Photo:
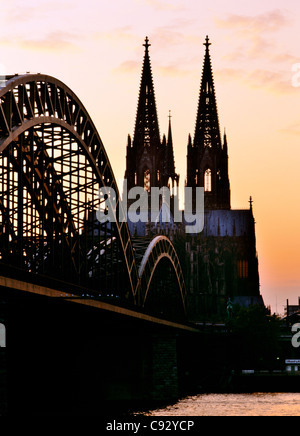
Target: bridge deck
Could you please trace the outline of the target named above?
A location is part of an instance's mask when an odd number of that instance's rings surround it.
[[[187,324],[178,323],[173,321],[163,319],[156,317],[137,311],[91,298],[75,296],[71,293],[59,291],[52,288],[11,278],[10,277],[0,276],[0,286],[3,287],[38,295],[55,298],[61,298],[68,301],[103,310],[112,312],[153,323],[163,325],[177,329],[198,333],[200,331],[196,328]]]

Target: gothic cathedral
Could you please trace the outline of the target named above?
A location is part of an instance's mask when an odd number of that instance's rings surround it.
[[[229,303],[247,306],[251,304],[264,304],[259,287],[258,260],[256,250],[255,224],[251,197],[249,210],[231,210],[230,187],[228,168],[228,147],[226,133],[221,138],[212,68],[209,49],[211,44],[206,36],[204,61],[194,136],[188,135],[186,186],[193,188],[204,187],[204,228],[201,233],[192,235],[185,232],[184,226],[173,222],[163,223],[158,216],[154,223],[128,223],[132,237],[137,249],[145,244],[156,234],[166,234],[172,241],[179,255],[188,292],[188,314],[190,320],[196,322],[224,320]],[[143,187],[150,195],[151,187],[178,187],[179,177],[175,170],[173,145],[170,116],[168,134],[160,137],[149,51],[149,41],[147,37],[144,45],[145,49],[133,141],[128,134],[125,177],[128,190],[136,186]]]

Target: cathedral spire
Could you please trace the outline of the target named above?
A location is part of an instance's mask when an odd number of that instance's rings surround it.
[[[157,114],[152,74],[149,53],[150,42],[147,36],[144,45],[145,49],[139,93],[136,119],[134,135],[132,143],[128,138],[127,148],[125,177],[127,181],[128,190],[135,186],[141,186],[150,194],[152,186],[160,188],[167,185],[178,181],[179,177],[175,172],[172,137],[170,119],[169,120],[169,129],[168,140],[164,135],[161,142]]]
[[[158,146],[160,143],[160,138],[159,127],[156,108],[155,97],[149,53],[150,42],[147,36],[143,45],[145,49],[139,96],[136,120],[133,142],[133,147],[137,146],[140,147]]]
[[[250,207],[250,211],[254,210],[253,209],[253,200],[252,196],[250,196],[249,201]]]
[[[171,111],[169,111],[169,116],[168,135],[166,147],[166,156],[165,160],[166,164],[166,172],[168,176],[169,177],[173,177],[175,174],[174,152],[173,149],[172,130],[171,125]]]
[[[211,44],[207,35],[204,43],[205,49],[204,61],[198,106],[194,139],[193,144],[189,138],[187,150],[187,185],[194,188],[199,187],[204,187],[204,203],[206,209],[230,209],[230,187],[228,171],[228,149],[226,133],[224,133],[223,144],[221,139],[216,100],[211,62],[209,49]]]
[[[194,147],[210,147],[217,148],[221,147],[220,131],[214,85],[209,48],[211,44],[207,35],[204,45],[206,48],[205,52],[199,100],[198,105],[198,109],[195,129],[194,142]]]
[[[206,40],[206,42],[202,44],[206,46],[206,50],[208,53],[209,49],[209,46],[212,44],[209,42],[209,38],[207,34],[206,38],[205,42]]]
[[[148,49],[151,45],[150,43],[149,45],[149,40],[147,35],[145,39],[145,44],[142,45],[145,47],[147,53],[148,53]]]

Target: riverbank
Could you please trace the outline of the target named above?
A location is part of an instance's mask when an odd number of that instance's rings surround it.
[[[228,382],[228,387],[231,393],[232,392],[300,392],[300,373],[290,373],[286,371],[274,370],[276,371],[260,371],[254,371],[234,373]]]
[[[244,370],[238,369],[232,370],[225,367],[220,367],[216,368],[203,368],[199,371],[194,370],[190,373],[186,373],[185,377],[181,377],[180,394],[180,398],[190,395],[197,395],[203,393],[241,393],[264,392],[300,392],[300,371],[289,371],[284,369],[262,370]]]

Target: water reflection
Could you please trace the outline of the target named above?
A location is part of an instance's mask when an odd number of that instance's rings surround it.
[[[254,393],[250,394],[203,394],[196,396],[191,396],[184,399],[173,405],[162,409],[152,410],[145,414],[148,416],[300,416],[300,393]]]

